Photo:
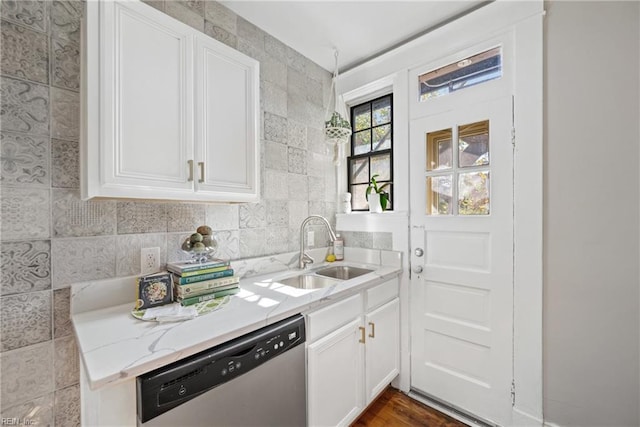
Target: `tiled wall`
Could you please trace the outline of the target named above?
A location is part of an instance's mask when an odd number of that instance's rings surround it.
[[[79,425],[78,359],[69,318],[69,284],[88,279],[139,274],[139,252],[142,247],[160,247],[163,260],[176,260],[183,255],[177,250],[182,239],[199,225],[208,224],[215,230],[221,255],[235,259],[297,250],[299,224],[309,214],[322,214],[334,222],[335,179],[329,149],[323,141],[322,127],[331,74],[216,2],[198,1],[148,1],[152,6],[261,61],[262,140],[261,145],[262,201],[256,204],[218,205],[116,201],[80,201],[79,196],[78,151],[79,125],[79,38],[83,3],[79,1],[2,1],[1,6],[1,185],[1,329],[0,333],[1,417],[27,417],[40,425]],[[323,229],[317,227],[316,242],[323,243],[326,239]]]

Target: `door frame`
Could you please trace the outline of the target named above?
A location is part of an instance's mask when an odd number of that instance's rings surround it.
[[[514,168],[514,239],[516,247],[514,254],[514,363],[515,402],[512,413],[512,425],[543,425],[542,400],[542,340],[543,244],[542,240],[543,204],[543,28],[544,7],[541,0],[523,2],[493,2],[473,12],[434,30],[395,49],[341,74],[340,85],[345,102],[355,99],[381,85],[376,82],[392,82],[395,109],[399,107],[408,115],[401,121],[394,118],[396,132],[403,127],[403,134],[408,135],[409,122],[410,84],[407,70],[454,54],[480,42],[504,34],[511,34],[514,42],[514,58],[516,65],[513,82],[515,139]],[[409,360],[410,356],[408,331],[403,328],[401,339],[401,372],[398,384],[402,391],[408,391],[410,386]],[[409,150],[408,146],[401,148],[406,157],[394,155],[394,162],[408,163]],[[410,282],[401,288],[402,300],[408,301],[411,286]],[[396,233],[408,234],[407,228],[389,227],[396,240]],[[408,319],[408,305],[403,305],[401,315],[403,325]],[[399,200],[400,193],[395,196],[397,204],[408,207],[408,200]],[[411,248],[406,248],[404,262],[411,257]],[[396,135],[396,146],[404,144]],[[409,183],[408,171],[402,180]],[[398,174],[403,169],[394,167]]]

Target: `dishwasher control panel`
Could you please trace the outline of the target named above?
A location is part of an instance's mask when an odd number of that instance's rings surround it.
[[[250,371],[305,341],[304,316],[297,315],[207,350],[140,376],[137,378],[138,418],[143,423],[201,394]]]

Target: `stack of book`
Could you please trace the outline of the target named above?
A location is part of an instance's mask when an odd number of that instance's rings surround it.
[[[167,269],[172,273],[174,286],[174,294],[175,300],[186,306],[233,294],[239,292],[239,277],[235,275],[228,260],[215,259],[202,263],[189,263],[185,262],[167,263]]]

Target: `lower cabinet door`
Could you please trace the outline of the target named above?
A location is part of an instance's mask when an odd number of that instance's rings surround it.
[[[370,403],[399,373],[399,299],[397,298],[365,315],[365,325],[367,329],[366,348],[366,372],[365,376],[366,388],[366,404]]]
[[[307,349],[308,363],[308,424],[312,427],[339,426],[346,426],[356,418],[364,408],[363,396],[364,358],[364,344],[360,342],[362,334],[360,329],[362,325],[360,317],[327,336],[309,345]]]

